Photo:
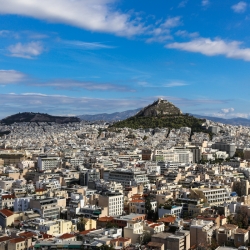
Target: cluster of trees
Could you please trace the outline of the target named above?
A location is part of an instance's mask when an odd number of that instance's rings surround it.
[[[112,127],[118,128],[122,128],[126,127],[134,129],[144,128],[142,129],[150,128],[154,128],[158,127],[160,128],[167,127],[171,129],[171,128],[175,128],[177,129],[183,127],[189,127],[191,128],[193,132],[207,132],[207,130],[202,127],[203,119],[199,119],[194,117],[187,114],[185,115],[169,115],[153,117],[131,117],[125,120],[117,122],[112,125]]]
[[[156,221],[159,219],[158,212],[158,208],[155,213],[153,209],[152,211],[152,206],[150,200],[151,202],[150,196],[147,196],[145,199],[145,211],[147,215],[147,219],[149,220]]]
[[[235,215],[231,215],[227,217],[227,221],[229,224],[233,224],[238,226],[239,228],[243,228],[247,229],[249,224],[248,223],[248,217],[247,212],[245,212],[240,210],[239,209]]]

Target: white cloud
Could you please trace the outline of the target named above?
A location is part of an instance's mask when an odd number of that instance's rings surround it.
[[[25,74],[22,73],[14,70],[0,70],[0,84],[12,84],[21,82],[25,80],[26,78]]]
[[[185,51],[200,53],[209,56],[223,55],[227,57],[227,58],[242,59],[246,61],[250,61],[250,48],[241,48],[241,46],[242,42],[236,41],[234,41],[228,42],[218,38],[214,40],[212,40],[209,38],[198,38],[189,42],[185,42],[181,43],[177,42],[171,43],[165,46],[167,48],[177,49]]]
[[[180,2],[178,6],[178,8],[182,8],[185,7],[188,2],[188,0],[184,0]]]
[[[57,89],[63,89],[72,90],[83,89],[91,91],[109,91],[128,92],[135,92],[135,90],[128,87],[124,85],[115,84],[106,82],[100,82],[82,81],[78,81],[70,79],[62,79],[60,80],[56,80],[49,82],[34,83],[30,83],[30,85],[40,87],[51,87]]]
[[[174,17],[166,19],[166,21],[165,22],[161,24],[161,27],[167,28],[169,28],[167,29],[172,28],[182,25],[181,18],[180,16],[176,16],[178,17]]]
[[[208,0],[202,0],[201,4],[203,5],[201,6],[206,6],[210,4],[210,1]]]
[[[179,31],[175,32],[175,35],[183,37],[188,37],[192,38],[200,36],[199,35],[199,33],[197,32],[190,33],[185,30],[177,30]]]
[[[244,13],[246,10],[247,6],[246,2],[241,1],[231,7],[232,8],[234,12],[239,13]]]
[[[10,56],[17,57],[25,58],[27,59],[31,59],[41,54],[44,50],[43,45],[39,42],[29,42],[31,43],[21,44],[23,43],[18,43],[14,45],[12,45],[8,47],[8,51],[10,52]]]
[[[163,87],[177,87],[189,85],[183,82],[170,82],[172,83],[164,84]]]
[[[223,113],[225,114],[230,113],[234,111],[234,108],[223,108],[225,109],[221,109],[222,113]]]
[[[76,47],[83,49],[89,50],[106,49],[110,49],[115,48],[114,46],[110,46],[99,42],[92,42],[76,41],[62,40],[61,42],[66,45]]]
[[[116,0],[41,0],[0,0],[0,13],[5,14],[10,14],[26,16],[57,23],[64,23],[92,31],[107,32],[122,36],[131,36],[142,33],[145,29],[145,28],[137,18],[132,19],[131,14],[126,13],[122,13],[114,9]]]
[[[167,18],[164,22],[157,22],[157,27],[156,27],[150,32],[152,35],[153,36],[149,38],[145,41],[148,43],[155,42],[163,42],[167,40],[173,39],[173,38],[170,33],[171,29],[172,29],[181,25],[182,25],[181,17],[179,16],[175,16],[177,17],[171,17]]]

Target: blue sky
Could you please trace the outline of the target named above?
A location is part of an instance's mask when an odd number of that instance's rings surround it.
[[[122,111],[142,107],[161,97],[174,103],[185,113],[217,116],[226,118],[237,117],[250,118],[249,106],[250,102],[250,2],[229,0],[225,1],[205,0],[145,0],[5,0],[0,0],[0,118],[19,112],[30,111],[47,113],[57,115],[75,115]]]

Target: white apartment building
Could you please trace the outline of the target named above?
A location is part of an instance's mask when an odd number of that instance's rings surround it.
[[[108,207],[108,216],[118,216],[123,214],[124,206],[124,197],[121,193],[113,191],[108,191],[103,193],[99,196],[99,200],[98,205],[102,207]]]
[[[68,162],[73,166],[76,167],[84,164],[85,162],[84,158],[80,158],[74,157],[76,158],[68,158],[67,161]]]
[[[36,181],[36,188],[39,189],[52,189],[50,190],[60,189],[61,187],[61,186],[60,182],[56,179],[47,179],[40,181]]]
[[[225,188],[219,188],[215,186],[216,187],[208,188],[196,188],[190,189],[190,198],[193,199],[203,199],[204,204],[205,203],[207,203],[211,206],[212,205],[219,205],[224,203],[225,202],[230,202],[231,200],[230,191]]]
[[[165,207],[165,209],[163,205],[162,207],[158,208],[158,212],[159,218],[165,217],[163,216],[166,215],[172,215],[178,218],[179,218],[182,213],[183,207],[181,206],[175,206]]]
[[[124,186],[136,186],[140,184],[148,184],[149,182],[146,172],[147,171],[142,171],[135,169],[115,169],[117,170],[110,171],[108,176],[106,178],[109,178],[105,180],[108,181],[114,181],[120,183]]]
[[[31,197],[22,197],[20,198],[15,198],[14,203],[14,210],[15,212],[20,211],[18,212],[23,211],[21,212],[26,211],[27,211],[29,207],[30,201],[33,198]]]
[[[43,171],[55,169],[61,166],[61,159],[60,157],[52,156],[42,155],[38,157],[37,166],[39,171]]]
[[[18,163],[18,168],[24,170],[22,169],[30,168],[34,167],[34,161],[30,160],[24,160],[26,161],[22,161]]]
[[[136,243],[140,243],[140,237],[143,233],[144,230],[143,225],[144,227],[144,222],[142,221],[135,221],[131,220],[127,222],[127,226],[125,227],[124,228],[124,237],[127,238],[131,238],[131,243],[135,244]]]
[[[171,149],[167,150],[161,149],[156,149],[154,153],[154,159],[157,161],[174,162],[185,163],[189,163],[193,161],[193,154],[190,150],[186,149]]]

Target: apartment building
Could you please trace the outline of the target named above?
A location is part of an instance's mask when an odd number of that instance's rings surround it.
[[[37,163],[37,167],[39,171],[43,171],[56,169],[57,168],[61,166],[61,158],[56,156],[42,155],[41,154],[38,158]]]
[[[14,203],[14,209],[15,213],[17,211],[21,212],[22,211],[27,211],[29,209],[29,205],[30,201],[32,198],[33,197],[23,197],[19,198],[15,198]]]
[[[214,225],[215,224],[211,221],[195,220],[196,219],[192,220],[190,227],[190,241],[191,247],[195,245],[197,246],[201,245],[203,246],[207,246],[211,244],[212,234],[213,236],[213,231],[215,230]]]
[[[154,159],[157,161],[173,162],[188,163],[193,162],[193,152],[187,149],[156,149],[154,153]]]
[[[220,186],[214,186],[211,188],[196,188],[190,189],[190,194],[189,198],[192,199],[201,199],[201,201],[210,205],[220,205],[224,203],[225,202],[230,202],[231,200],[230,192],[225,188],[221,188]]]
[[[61,219],[53,221],[48,221],[42,220],[40,219],[38,230],[43,233],[49,234],[55,236],[67,233],[69,233],[75,230],[76,228],[76,226],[72,224],[72,221],[64,220]]]
[[[154,242],[163,243],[164,245],[164,249],[166,250],[171,249],[185,250],[189,250],[190,248],[190,233],[189,231],[181,230],[180,231],[176,231],[176,233],[175,234],[163,232],[157,233],[152,235],[151,239],[153,243]]]
[[[108,216],[118,216],[123,214],[124,206],[124,197],[122,193],[114,191],[105,191],[107,192],[104,192],[99,196],[99,200],[98,205],[102,207],[107,207],[108,209]]]
[[[236,145],[233,143],[219,142],[215,142],[215,144],[212,144],[212,149],[217,149],[221,151],[225,151],[229,156],[229,157],[233,157],[236,151]]]
[[[144,222],[142,221],[135,221],[131,220],[127,222],[127,226],[125,227],[124,228],[124,237],[129,238],[131,238],[131,242],[134,244],[135,243],[139,243],[140,241],[140,237],[143,233],[144,229],[143,228]]]
[[[175,206],[167,205],[169,206],[160,206],[162,207],[158,208],[158,212],[159,218],[161,218],[165,216],[166,215],[171,215],[176,217],[179,218],[182,214],[183,207],[181,206],[177,206],[173,205]]]
[[[142,171],[135,169],[117,169],[109,172],[107,179],[103,178],[107,181],[114,181],[120,183],[124,186],[136,186],[140,184],[148,184],[149,182],[146,171]]]
[[[31,207],[34,211],[38,211],[40,215],[44,218],[56,219],[59,218],[60,211],[60,207],[58,205],[57,199],[51,198],[44,198],[46,199],[34,200],[30,200],[30,209]]]

